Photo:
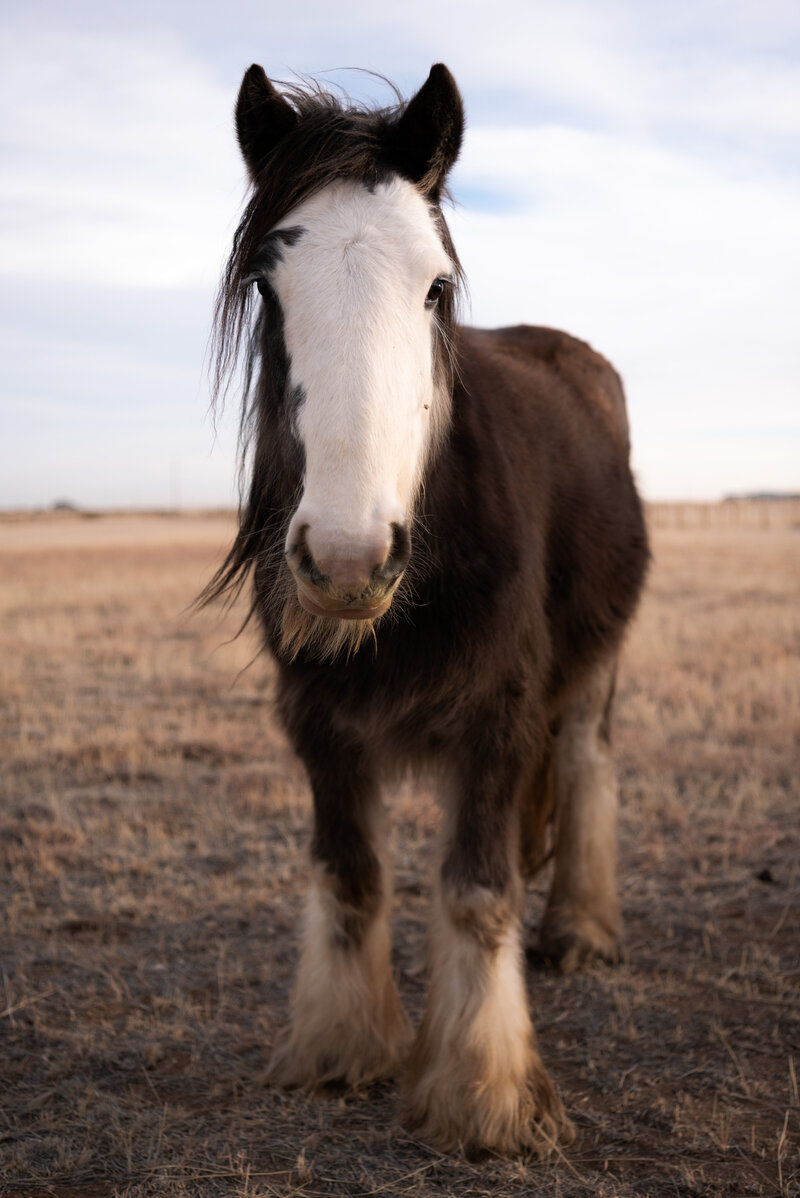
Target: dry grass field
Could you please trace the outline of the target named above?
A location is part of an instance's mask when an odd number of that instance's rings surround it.
[[[650,588],[624,653],[615,732],[622,798],[621,873],[628,961],[564,978],[530,961],[528,989],[543,1053],[577,1126],[577,1141],[564,1155],[545,1165],[490,1159],[468,1162],[434,1153],[396,1125],[394,1085],[312,1096],[275,1090],[265,1080],[267,1053],[287,1010],[304,881],[309,805],[304,779],[273,718],[270,665],[247,634],[230,644],[238,613],[187,613],[231,532],[227,516],[53,516],[0,520],[0,891],[0,1191],[12,1196],[209,1198],[218,1195],[585,1196],[797,1195],[800,1191],[800,757],[800,530],[782,524],[656,521]],[[396,968],[405,1004],[418,1019],[425,996],[424,940],[438,808],[424,784],[409,785],[389,799],[396,874]],[[542,909],[546,878],[528,896],[531,927]]]

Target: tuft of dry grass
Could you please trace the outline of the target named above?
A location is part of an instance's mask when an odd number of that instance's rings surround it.
[[[574,1147],[547,1166],[493,1159],[473,1163],[438,1155],[397,1127],[392,1084],[313,1097],[271,1089],[264,1069],[274,1033],[285,1016],[306,867],[309,804],[305,780],[274,720],[271,667],[248,636],[232,641],[242,613],[189,615],[187,608],[212,571],[233,529],[230,515],[82,518],[66,514],[0,522],[0,890],[0,1189],[5,1195],[68,1198],[246,1195],[546,1195],[627,1198],[640,1195],[796,1195],[800,1190],[800,876],[797,751],[800,716],[800,535],[785,525],[662,522],[654,531],[655,561],[647,596],[628,641],[620,681],[615,740],[622,791],[621,871],[629,959],[622,966],[563,977],[530,967],[530,996],[542,1049],[579,1131]],[[439,812],[428,788],[407,782],[390,800],[392,847],[397,868],[396,965],[403,1001],[418,1020],[425,1000],[424,938]],[[547,877],[527,897],[530,927],[542,913]]]

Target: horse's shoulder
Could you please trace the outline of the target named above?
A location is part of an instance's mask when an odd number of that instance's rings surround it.
[[[464,328],[460,330],[462,353],[468,357],[476,355],[498,366],[503,362],[542,367],[555,376],[584,402],[596,409],[625,453],[629,450],[629,430],[624,392],[621,380],[613,366],[587,343],[563,331],[547,327],[520,324],[515,326],[493,329]]]

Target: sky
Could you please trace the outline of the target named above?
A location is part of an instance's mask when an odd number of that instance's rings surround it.
[[[208,341],[216,285],[247,190],[231,117],[241,74],[255,60],[276,80],[310,74],[341,85],[355,98],[388,101],[391,93],[369,71],[391,78],[409,96],[422,84],[433,61],[446,62],[465,98],[469,127],[451,182],[455,203],[447,217],[470,284],[465,320],[483,327],[522,322],[560,327],[588,341],[618,367],[627,388],[637,478],[646,499],[712,499],[739,491],[800,489],[800,9],[795,0],[461,0],[280,4],[250,0],[138,0],[135,5],[107,0],[28,0],[0,17],[0,508],[44,506],[63,499],[85,507],[226,505],[235,502],[236,402],[214,420],[209,412]]]

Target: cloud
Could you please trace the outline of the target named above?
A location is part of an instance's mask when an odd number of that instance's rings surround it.
[[[355,63],[393,76],[408,93],[421,83],[432,60],[447,60],[465,93],[470,118],[451,223],[471,280],[474,320],[486,324],[528,321],[564,326],[608,354],[625,374],[633,410],[637,463],[650,494],[711,494],[740,488],[749,441],[765,486],[790,485],[791,453],[798,452],[796,312],[800,311],[800,177],[793,154],[800,129],[799,9],[773,0],[755,8],[743,0],[660,3],[501,0],[493,9],[449,0],[382,8],[362,0],[337,9],[313,0],[275,26],[261,0],[238,0],[226,10],[181,0],[112,6],[77,0],[68,13],[45,0],[34,0],[5,22],[0,98],[6,118],[0,203],[0,320],[8,343],[1,396],[15,440],[2,446],[0,503],[50,499],[52,488],[94,502],[113,502],[113,487],[139,494],[146,478],[161,478],[172,451],[201,463],[210,440],[202,366],[215,285],[245,191],[230,112],[242,68],[256,58],[277,76]],[[380,82],[348,72],[338,76],[356,94],[382,94]],[[207,497],[228,498],[231,489],[211,465]],[[223,429],[223,468],[231,474],[232,415]]]
[[[0,97],[8,122],[0,254],[0,274],[19,278],[167,287],[211,282],[217,274],[232,220],[243,193],[243,176],[232,139],[231,96],[200,63],[189,58],[172,38],[121,43],[104,35],[80,36],[63,32],[18,34],[0,76]],[[30,87],[32,60],[37,64],[35,88]]]
[[[462,168],[466,180],[482,177],[492,161],[495,187],[522,191],[531,205],[501,217],[458,209],[450,222],[471,282],[472,314],[478,324],[529,322],[561,326],[587,340],[611,358],[626,380],[634,433],[635,458],[646,494],[706,496],[743,488],[745,475],[752,481],[757,461],[765,486],[796,488],[800,458],[797,379],[800,375],[800,349],[795,331],[800,302],[799,185],[777,178],[742,178],[685,155],[613,136],[552,129],[474,131]]]
[[[184,502],[231,502],[234,492],[234,413],[221,419],[218,439],[207,416],[208,398],[204,368],[215,287],[245,188],[232,134],[231,93],[172,37],[121,40],[109,35],[19,31],[6,42],[7,63],[0,75],[0,100],[8,116],[0,230],[0,323],[6,344],[2,364],[3,439],[0,448],[0,505],[48,503],[58,494],[88,505],[167,502],[178,470]]]
[[[513,307],[541,312],[542,306],[574,309],[593,322],[605,319],[610,309],[622,315],[638,341],[650,345],[668,322],[693,345],[701,328],[729,328],[732,320],[773,342],[790,340],[795,320],[800,252],[800,180],[774,175],[745,175],[641,139],[556,126],[473,130],[455,177],[456,196],[463,180],[466,191],[491,177],[493,192],[515,196],[514,211],[498,216],[457,208],[453,220],[464,255],[472,258],[472,281],[502,269],[503,289],[486,286],[485,298],[472,286],[477,318],[510,319]]]

